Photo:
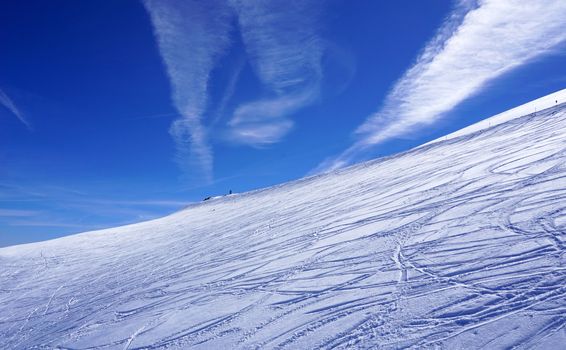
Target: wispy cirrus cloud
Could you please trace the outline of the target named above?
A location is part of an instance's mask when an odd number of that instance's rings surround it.
[[[208,91],[210,75],[218,59],[230,44],[229,34],[231,27],[230,17],[232,13],[223,0],[145,0],[144,5],[150,15],[160,52],[168,73],[172,89],[172,100],[181,117],[174,122],[170,131],[177,144],[179,164],[189,173],[197,165],[205,179],[210,180],[212,176],[212,168],[213,156],[206,129],[203,124],[203,117],[208,101]]]
[[[311,103],[318,97],[322,75],[322,56],[324,52],[324,43],[319,34],[321,25],[320,20],[321,5],[318,1],[310,0],[297,1],[279,0],[258,2],[237,0],[233,0],[229,2],[237,14],[239,27],[249,60],[256,74],[266,91],[266,95],[257,100],[245,103],[237,107],[229,124],[231,128],[231,139],[237,142],[253,145],[263,145],[277,142],[292,128],[293,122],[288,118],[290,114]]]
[[[336,158],[328,159],[317,168],[317,172],[335,169],[351,163],[357,156],[375,145],[396,137],[406,135],[436,122],[461,102],[479,92],[492,80],[550,51],[566,41],[564,26],[566,15],[566,2],[553,0],[535,0],[531,1],[511,0],[483,0],[479,1],[461,1],[430,43],[425,48],[414,64],[393,87],[379,111],[368,118],[356,131],[357,141]]]
[[[32,184],[18,185],[11,182],[0,182],[0,230],[9,231],[9,227],[22,226],[41,226],[47,229],[55,227],[76,229],[82,231],[131,223],[136,221],[150,219],[165,215],[187,206],[190,202],[186,200],[176,198],[177,192],[172,195],[140,198],[125,195],[119,196],[112,195],[102,196],[93,196],[88,187],[85,191],[72,188],[67,185]],[[99,183],[94,192],[99,192],[101,188]],[[4,245],[0,236],[0,246]]]
[[[172,99],[176,108],[182,116],[172,123],[171,132],[177,144],[179,162],[188,173],[197,164],[208,180],[212,180],[213,153],[209,138],[224,114],[231,116],[226,124],[228,139],[232,142],[256,146],[263,146],[280,141],[293,127],[291,114],[312,103],[319,97],[322,77],[322,59],[326,45],[320,35],[320,15],[322,4],[314,0],[283,0],[261,1],[219,0],[204,1],[192,0],[144,0],[144,5],[149,13],[162,58],[166,66],[173,92]],[[209,107],[209,88],[213,70],[236,36],[240,34],[246,56],[237,64],[225,88],[224,94],[216,106]],[[232,111],[227,111],[228,104],[234,93],[239,79],[247,61],[260,82],[263,93],[257,99],[240,104]]]
[[[24,116],[22,112],[19,109],[3,90],[0,89],[0,104],[4,106],[7,109],[22,123],[30,130],[31,130],[31,125]]]

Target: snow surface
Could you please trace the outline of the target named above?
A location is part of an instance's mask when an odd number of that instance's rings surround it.
[[[472,133],[498,125],[519,117],[539,111],[553,107],[566,102],[566,89],[561,90],[524,104],[483,120],[479,122],[442,137],[441,139],[446,140]],[[425,144],[426,145],[438,141],[437,139]]]
[[[249,349],[442,348],[446,349],[505,348],[565,349],[566,339],[566,275],[565,271],[566,201],[566,103],[539,112],[509,119],[402,153],[338,171],[261,190],[203,202],[161,219],[43,242],[0,249],[0,348],[5,349]]]

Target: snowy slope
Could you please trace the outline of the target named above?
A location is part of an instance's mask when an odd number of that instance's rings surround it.
[[[550,108],[566,102],[566,89],[563,89],[529,102],[496,115],[442,137],[443,140],[446,140],[458,137],[485,129],[513,120],[513,119]],[[427,143],[427,145],[437,141],[435,140]]]
[[[399,154],[338,171],[262,190],[203,202],[162,219],[44,242],[0,249],[0,348],[5,349],[177,349],[244,349],[443,348],[447,349],[514,348],[565,349],[566,339],[566,273],[565,269],[566,203],[566,103],[536,113],[525,115]]]

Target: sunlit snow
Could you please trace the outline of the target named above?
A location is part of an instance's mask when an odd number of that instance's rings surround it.
[[[562,99],[532,113],[531,106],[502,120],[493,120],[410,151],[330,173],[253,192],[211,199],[161,219],[43,242],[0,249],[0,348],[5,349],[187,349],[272,349],[421,348],[470,349],[528,348],[559,349],[566,345],[566,274],[565,270],[566,202],[566,105]]]

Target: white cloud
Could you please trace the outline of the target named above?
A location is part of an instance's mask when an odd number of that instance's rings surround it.
[[[259,147],[277,142],[293,127],[293,122],[287,119],[280,119],[268,122],[262,121],[247,123],[238,126],[233,129],[230,138],[234,141],[241,143],[250,145],[255,147]]]
[[[174,122],[170,131],[176,141],[179,153],[178,160],[182,167],[188,172],[192,171],[194,163],[198,165],[207,181],[211,179],[213,156],[206,129],[203,125],[202,119],[208,103],[208,90],[210,75],[218,58],[226,49],[230,43],[229,35],[231,28],[230,20],[231,12],[222,0],[209,0],[205,1],[191,0],[145,0],[144,4],[150,15],[160,52],[168,73],[172,88],[172,100],[181,117]]]
[[[21,112],[16,106],[10,98],[6,95],[4,91],[0,90],[0,104],[4,106],[7,109],[21,122],[30,130],[31,130],[31,126],[27,120]]]
[[[299,1],[279,0],[258,2],[233,0],[231,4],[237,14],[239,27],[249,60],[260,81],[266,89],[266,96],[257,100],[242,104],[235,111],[232,119],[229,124],[232,128],[231,133],[232,140],[253,145],[259,145],[277,142],[290,130],[293,123],[287,118],[290,114],[311,103],[318,97],[322,75],[321,61],[324,49],[323,42],[319,35],[320,20],[319,19],[320,5],[318,1],[303,0]]]
[[[245,47],[246,57],[265,92],[259,98],[236,106],[228,123],[228,140],[253,146],[262,146],[280,141],[294,126],[290,116],[301,108],[314,102],[319,96],[322,77],[322,58],[325,46],[319,34],[321,3],[315,0],[283,0],[261,1],[219,0],[144,0],[145,7],[150,15],[162,59],[165,64],[172,88],[172,100],[181,117],[173,122],[170,132],[176,141],[178,160],[187,173],[197,164],[208,180],[212,180],[213,154],[209,139],[211,133],[224,113],[236,89],[245,61],[237,65],[216,108],[209,108],[209,85],[213,69],[230,44],[234,29],[238,29]]]
[[[375,145],[390,139],[411,133],[423,127],[434,123],[461,102],[479,92],[488,83],[499,76],[548,52],[566,40],[566,31],[564,26],[566,15],[566,2],[557,0],[536,0],[531,1],[513,0],[486,0],[477,2],[463,1],[447,20],[436,36],[425,48],[415,63],[394,86],[384,101],[383,108],[371,116],[356,131],[358,141],[335,159],[326,160],[317,170],[331,170],[351,163],[356,156]]]
[[[230,139],[236,142],[258,146],[269,144],[277,142],[292,128],[293,124],[291,120],[286,118],[286,116],[308,103],[312,98],[313,91],[307,90],[302,93],[278,97],[271,99],[264,99],[247,103],[237,108],[229,124],[232,127],[230,135]]]

